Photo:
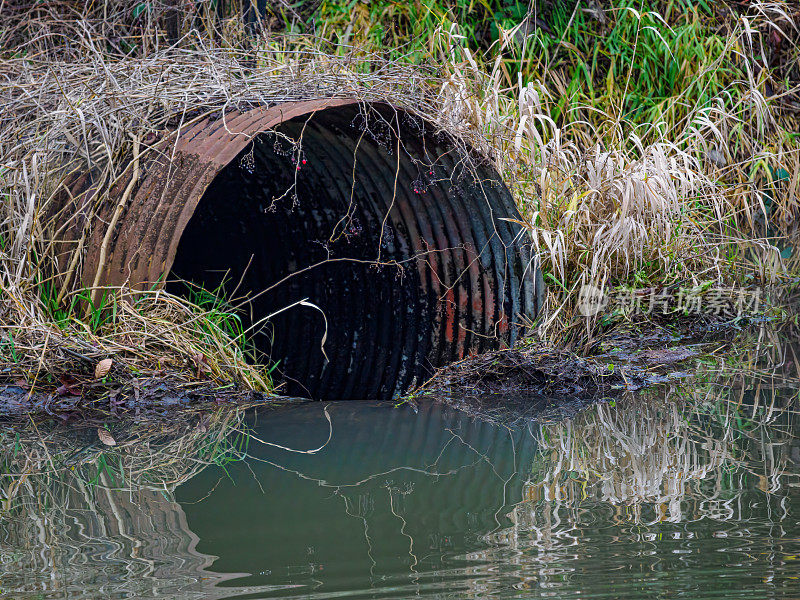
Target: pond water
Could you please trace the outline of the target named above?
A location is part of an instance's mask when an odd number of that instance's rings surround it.
[[[571,418],[555,420],[545,414],[509,425],[471,416],[432,401],[413,407],[363,402],[311,403],[252,413],[224,438],[247,455],[244,459],[199,466],[179,482],[109,481],[110,470],[97,480],[27,477],[16,486],[14,502],[6,485],[0,533],[0,596],[12,598],[465,598],[800,598],[800,455],[797,384],[732,375],[724,380],[675,384],[593,404]]]

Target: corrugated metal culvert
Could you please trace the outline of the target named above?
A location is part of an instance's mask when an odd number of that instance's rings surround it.
[[[434,368],[518,339],[524,324],[537,316],[544,289],[525,234],[513,220],[520,218],[511,195],[493,168],[416,116],[387,105],[338,99],[289,103],[200,120],[166,140],[160,158],[144,162],[139,182],[112,236],[100,280],[103,284],[149,286],[175,275],[213,290],[224,281],[227,291],[250,297],[245,307],[248,324],[257,324],[257,344],[277,362],[289,393],[316,398],[389,398],[426,378]],[[100,260],[99,251],[105,231],[97,227],[84,267],[84,284],[91,285]]]

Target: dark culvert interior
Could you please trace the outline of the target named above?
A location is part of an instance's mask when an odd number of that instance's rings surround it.
[[[213,290],[224,284],[225,293],[250,299],[243,306],[246,327],[254,326],[256,346],[277,362],[284,393],[319,399],[389,399],[423,381],[437,367],[513,341],[519,334],[518,319],[536,315],[542,289],[518,225],[502,219],[519,216],[507,189],[489,166],[466,167],[465,155],[418,118],[384,105],[353,105],[328,109],[286,121],[271,131],[260,135],[218,174],[205,193],[181,237],[171,275]],[[304,299],[318,308],[297,304]]]

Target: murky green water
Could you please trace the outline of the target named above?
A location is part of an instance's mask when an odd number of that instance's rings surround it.
[[[138,482],[115,491],[107,478],[93,485],[78,481],[23,481],[17,493],[27,510],[7,512],[0,527],[0,582],[4,598],[405,598],[420,596],[444,598],[800,598],[800,425],[796,389],[733,376],[721,383],[658,389],[590,407],[571,419],[548,423],[547,417],[512,427],[490,423],[429,402],[413,409],[357,402],[303,405],[249,417],[246,460],[205,468],[175,489]],[[61,486],[58,505],[36,505],[52,497],[53,485]]]

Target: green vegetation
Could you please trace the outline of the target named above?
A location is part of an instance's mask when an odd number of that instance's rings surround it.
[[[14,121],[2,129],[0,148],[8,163],[1,166],[0,195],[7,210],[0,231],[3,293],[12,307],[2,317],[0,351],[14,378],[47,382],[73,366],[58,348],[66,347],[89,363],[114,355],[129,373],[178,372],[187,380],[234,381],[252,389],[270,390],[269,368],[256,356],[238,314],[213,291],[182,299],[154,290],[136,296],[119,289],[74,289],[82,266],[84,236],[72,249],[64,281],[43,275],[54,251],[48,237],[55,227],[42,209],[58,187],[65,153],[94,161],[102,191],[118,181],[138,144],[175,115],[219,110],[233,99],[271,101],[324,94],[393,100],[455,133],[493,159],[511,187],[541,261],[550,296],[535,335],[546,342],[582,346],[629,316],[621,311],[585,318],[575,308],[583,285],[612,289],[792,284],[798,276],[797,231],[800,158],[800,12],[793,2],[694,2],[687,0],[545,0],[526,3],[505,0],[327,1],[276,4],[262,24],[271,31],[264,36],[227,3],[196,3],[183,8],[176,21],[154,3],[122,2],[111,19],[100,2],[74,11],[37,6],[11,14],[0,31],[0,51],[10,70],[21,78],[2,89]],[[58,110],[45,111],[23,91],[31,68],[39,74],[37,94]],[[36,26],[46,21],[52,34],[39,37]],[[23,151],[40,143],[40,154]],[[92,88],[118,91],[98,95]],[[63,35],[76,42],[65,48]]]
[[[403,3],[382,0],[377,2],[323,2],[313,28],[336,49],[368,55],[390,52],[390,57],[427,65],[434,59],[445,82],[441,93],[462,106],[458,115],[486,136],[516,194],[535,243],[542,255],[545,280],[550,286],[549,316],[539,334],[552,340],[586,341],[593,328],[574,313],[574,299],[584,283],[607,289],[707,283],[734,285],[791,282],[797,273],[798,255],[792,252],[800,182],[787,176],[800,170],[800,103],[800,57],[798,12],[789,2],[733,4],[666,0],[503,2],[432,1]]]

